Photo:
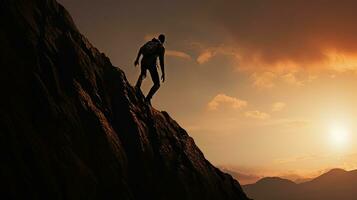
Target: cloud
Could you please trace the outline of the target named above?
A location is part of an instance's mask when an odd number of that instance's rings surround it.
[[[277,102],[272,105],[272,110],[273,112],[277,112],[282,110],[286,107],[286,103],[282,102]]]
[[[214,51],[206,50],[206,51],[202,53],[198,56],[197,61],[199,64],[203,64],[209,61],[215,54],[215,52]]]
[[[166,50],[165,54],[168,56],[180,58],[187,60],[191,60],[191,56],[186,53],[181,51],[171,50]]]
[[[352,71],[356,72],[357,66],[357,57],[356,53],[343,53],[334,51],[330,51],[326,53],[327,58],[328,56],[328,62],[325,64],[334,71],[339,72],[345,72]]]
[[[202,30],[206,30],[213,26],[219,27],[218,31],[212,31],[208,41],[203,36],[202,40],[207,46],[199,51],[199,55],[196,60],[200,64],[205,64],[217,55],[223,55],[233,58],[235,67],[251,76],[252,84],[257,88],[272,88],[281,83],[301,87],[314,79],[309,79],[310,74],[316,77],[322,74],[331,74],[345,72],[357,72],[357,25],[357,12],[357,1],[346,0],[338,1],[313,1],[309,3],[299,0],[274,0],[270,1],[258,0],[247,1],[243,0],[226,0],[224,4],[217,0],[213,0],[209,2],[199,1],[203,6],[197,14],[203,19],[202,24],[206,25],[208,20],[210,27],[202,26]]]
[[[239,109],[243,107],[247,106],[248,103],[246,101],[233,97],[228,96],[224,94],[217,94],[208,104],[209,111],[210,110],[218,110],[218,109],[221,105],[225,105],[230,107],[234,109]]]
[[[259,119],[264,120],[270,118],[270,115],[267,113],[266,113],[256,110],[252,111],[249,111],[245,112],[245,116],[249,118]]]
[[[298,86],[302,86],[304,85],[304,81],[300,80],[296,77],[295,73],[289,73],[282,75],[283,80],[288,83],[294,85]]]
[[[311,1],[308,5],[305,1],[297,0],[290,0],[292,1],[280,0],[267,1],[259,0],[248,1],[242,0],[228,0],[223,4],[219,1],[215,1],[211,5],[211,11],[208,13],[216,13],[210,16],[227,31],[232,38],[235,44],[231,44],[238,47],[240,51],[241,61],[242,67],[267,70],[280,65],[286,69],[292,68],[300,70],[312,70],[317,67],[321,70],[357,70],[357,36],[357,28],[355,25],[357,21],[357,1],[346,0],[338,1]]]
[[[293,120],[285,123],[287,124],[285,125],[295,128],[302,128],[308,126],[310,123],[310,121],[304,120]]]
[[[290,129],[292,128],[296,129],[305,128],[311,125],[311,121],[299,119],[276,119],[278,120],[273,120],[267,125],[280,126],[280,127],[282,126],[286,127]]]
[[[291,70],[290,72],[275,70],[276,71],[272,70],[273,71],[253,72],[250,77],[252,81],[253,86],[257,88],[263,89],[267,89],[275,87],[278,83],[283,83],[291,85],[300,87],[312,81],[318,77],[317,75],[306,74],[302,72],[298,72],[295,70]]]
[[[261,73],[253,73],[251,76],[252,81],[253,79],[253,86],[260,88],[271,88],[275,86],[274,81],[277,77],[276,74],[275,74],[271,72],[265,72]]]
[[[200,53],[196,60],[198,62],[196,63],[203,64],[209,62],[212,58],[216,56],[221,55],[227,56],[233,58],[239,57],[239,53],[237,52],[236,48],[223,45],[207,47],[203,47],[203,45],[198,43],[194,43],[194,46],[198,47]]]
[[[305,77],[307,71],[300,69],[295,63],[286,61],[277,63],[276,62],[274,66],[269,64],[265,66],[261,62],[259,56],[252,56],[248,61],[236,47],[231,47],[223,45],[218,46],[214,47],[208,47],[204,48],[202,44],[196,44],[196,45],[201,53],[199,55],[196,60],[198,64],[204,64],[210,61],[213,57],[221,55],[221,56],[225,56],[229,59],[233,60],[233,65],[238,69],[249,74],[252,81],[252,85],[257,88],[262,88],[266,89],[275,87],[276,83],[279,82],[285,83],[296,86],[303,86],[304,84],[313,80],[311,77],[317,77],[310,74],[308,74]]]
[[[321,158],[320,156],[314,155],[308,155],[306,156],[299,156],[288,158],[279,158],[274,160],[274,163],[279,164],[295,163],[309,160],[311,161],[312,160],[316,160]]]

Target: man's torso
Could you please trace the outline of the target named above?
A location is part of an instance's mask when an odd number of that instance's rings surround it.
[[[165,50],[165,48],[160,44],[154,53],[148,54],[143,54],[143,57],[141,61],[141,65],[147,68],[151,67],[155,67],[156,69],[157,63],[157,58],[161,55],[162,55]]]

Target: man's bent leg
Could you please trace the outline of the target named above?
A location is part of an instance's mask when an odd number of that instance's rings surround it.
[[[135,86],[137,89],[140,89],[142,83],[144,76],[143,78],[142,74],[140,74]]]
[[[150,102],[150,101],[153,96],[157,91],[160,87],[160,81],[158,72],[156,67],[152,67],[154,68],[149,69],[152,80],[154,84],[150,90],[146,98],[146,100]]]
[[[146,77],[146,69],[143,67],[141,67],[141,72],[138,79],[135,87],[139,89],[140,89],[143,79]]]

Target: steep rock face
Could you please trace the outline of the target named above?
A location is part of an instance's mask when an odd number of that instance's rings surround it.
[[[63,7],[53,0],[1,0],[0,5],[0,71],[0,136],[1,160],[0,173],[2,186],[1,191],[3,199],[139,199],[247,199],[238,182],[228,175],[218,170],[207,161],[192,139],[166,112],[160,112],[146,105],[141,94],[133,89],[127,81],[123,72],[112,65],[107,57],[92,46],[78,31],[69,15]]]

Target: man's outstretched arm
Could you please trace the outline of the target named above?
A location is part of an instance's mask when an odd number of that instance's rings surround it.
[[[136,66],[139,64],[139,60],[142,53],[142,48],[144,47],[141,47],[138,52],[138,54],[136,59],[134,63],[135,67]]]
[[[164,61],[165,49],[163,49],[163,50],[159,57],[160,62],[160,66],[162,74],[162,77],[161,78],[164,83],[165,79],[165,68]]]

